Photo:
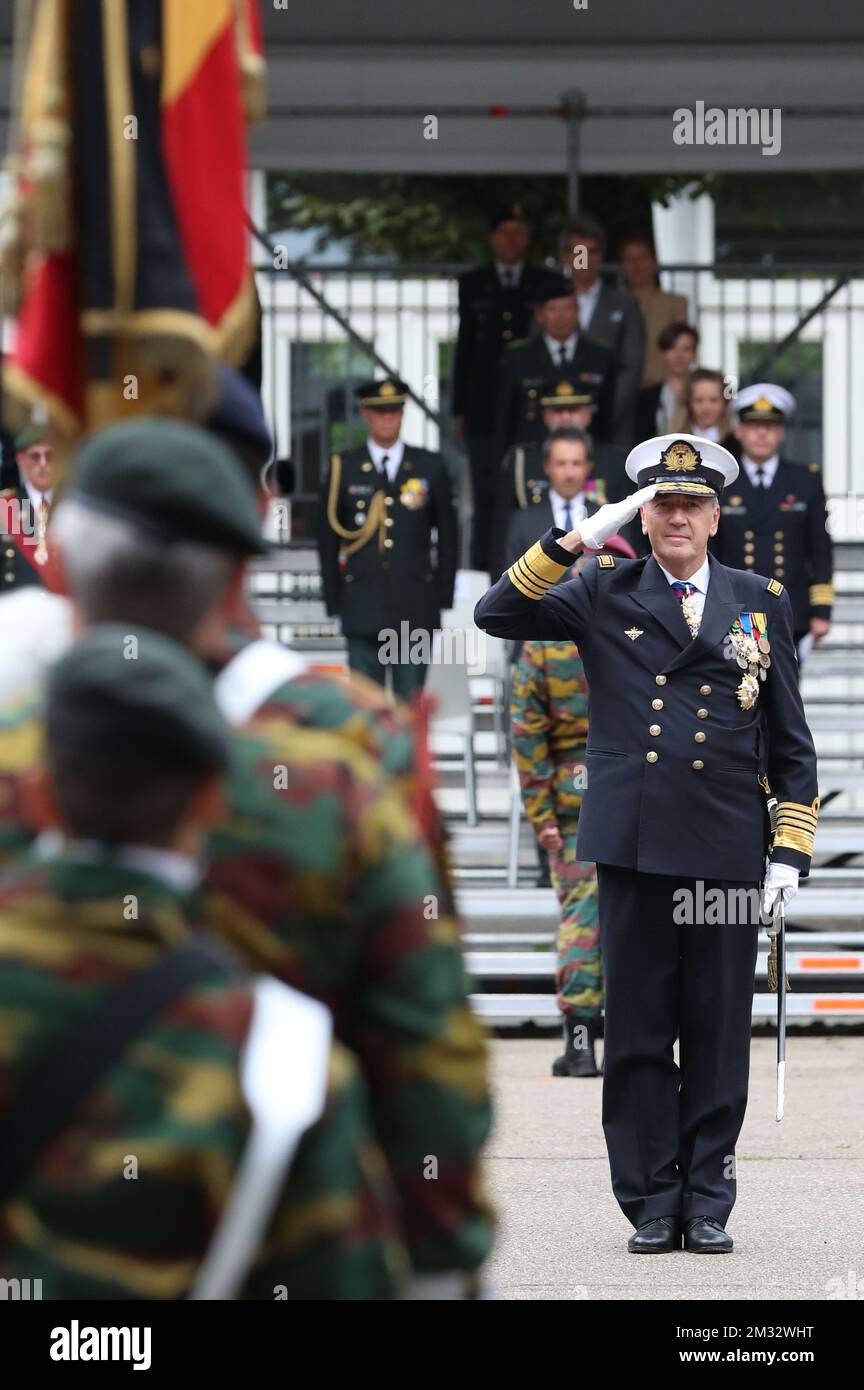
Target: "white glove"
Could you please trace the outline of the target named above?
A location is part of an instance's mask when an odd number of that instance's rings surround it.
[[[772,917],[771,923],[766,927],[769,936],[775,935],[779,926],[778,920],[773,917],[773,910],[778,897],[782,894],[783,903],[787,905],[798,892],[799,870],[783,863],[769,862],[763,885],[762,898],[762,917]]]
[[[595,514],[579,523],[578,529],[584,548],[600,549],[605,541],[635,517],[639,508],[654,497],[657,485],[651,485],[635,492],[622,501],[603,505]]]

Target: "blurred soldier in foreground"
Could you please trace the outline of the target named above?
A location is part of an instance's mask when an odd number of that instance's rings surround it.
[[[400,438],[407,391],[401,380],[369,381],[357,388],[362,417],[370,432],[366,446],[332,457],[322,488],[318,540],[327,614],[339,617],[347,643],[349,667],[384,686],[389,668],[394,693],[407,701],[425,682],[434,630],[440,626],[442,609],[452,607],[457,561],[458,527],[450,479],[440,455],[407,444]]]
[[[415,1270],[443,1276],[439,1287],[464,1291],[458,1272],[475,1270],[488,1252],[491,1224],[480,1183],[479,1154],[490,1124],[483,1035],[472,1014],[450,894],[422,842],[399,780],[383,774],[369,754],[383,735],[372,712],[318,677],[297,692],[299,659],[273,643],[251,642],[231,659],[231,627],[241,615],[245,557],[262,549],[254,491],[226,447],[194,427],[152,420],[106,430],[85,445],[55,519],[55,538],[81,622],[134,621],[165,630],[203,657],[216,672],[218,702],[232,724],[248,728],[235,736],[226,816],[211,838],[212,866],[202,890],[201,915],[249,961],[325,1001],[334,1011],[337,1034],[358,1052],[371,1089],[376,1132],[399,1190],[402,1223]],[[32,716],[0,730],[0,770],[21,770],[35,741]],[[27,826],[7,824],[6,843],[29,834]],[[425,1176],[434,1158],[438,1179]]]
[[[395,1232],[395,1201],[382,1158],[370,1137],[364,1089],[350,1055],[334,1042],[327,1009],[271,978],[249,979],[238,960],[208,945],[190,911],[207,833],[223,812],[220,778],[230,759],[230,741],[204,668],[173,641],[127,624],[92,628],[49,675],[45,704],[45,760],[28,787],[36,815],[54,833],[4,880],[0,893],[0,1017],[6,1042],[0,1075],[0,1194],[3,1277],[41,1279],[43,1297],[58,1299],[292,1298],[307,1299],[381,1298],[395,1294],[404,1264]]]
[[[47,532],[52,497],[53,477],[53,449],[46,436],[45,426],[30,426],[15,437],[14,449],[20,480],[19,485],[6,488],[0,493],[0,555],[2,559],[2,593],[23,586],[43,584],[45,568],[49,558]]]

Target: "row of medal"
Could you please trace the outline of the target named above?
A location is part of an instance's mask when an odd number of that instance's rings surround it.
[[[771,664],[771,645],[767,635],[766,614],[742,612],[732,625],[730,633],[736,649],[736,662],[745,673],[736,691],[741,707],[746,710],[752,708],[759,696],[760,681],[765,681]]]

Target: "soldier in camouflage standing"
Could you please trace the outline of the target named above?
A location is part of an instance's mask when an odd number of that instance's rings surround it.
[[[39,1280],[41,1296],[53,1299],[376,1298],[394,1295],[406,1262],[396,1237],[395,1200],[382,1156],[370,1136],[365,1092],[350,1054],[334,1041],[327,1009],[275,980],[249,977],[238,960],[210,946],[190,915],[206,833],[221,814],[221,778],[230,757],[230,736],[213,700],[207,672],[190,654],[161,635],[127,624],[94,626],[50,673],[45,704],[45,762],[31,773],[29,795],[40,824],[50,831],[36,855],[22,861],[0,886],[0,1027],[6,1040],[0,1074],[0,1211],[3,1278]],[[267,1081],[273,1047],[282,1058],[275,1085]]]
[[[55,520],[55,535],[81,622],[136,621],[162,628],[197,651],[215,669],[220,706],[237,728],[226,818],[211,838],[214,861],[202,893],[202,916],[250,962],[321,999],[333,1009],[338,1035],[358,1052],[372,1093],[376,1131],[399,1190],[403,1227],[415,1272],[458,1294],[488,1253],[492,1225],[480,1182],[479,1153],[488,1131],[489,1109],[483,1034],[470,1009],[457,925],[449,909],[449,894],[424,847],[396,777],[383,775],[369,754],[376,724],[338,688],[329,704],[308,684],[294,701],[281,698],[297,672],[297,657],[272,643],[254,642],[227,661],[229,629],[242,608],[243,559],[261,547],[255,497],[236,459],[218,442],[190,426],[146,420],[104,431],[84,447]],[[0,731],[0,768],[25,767],[34,743],[33,720]],[[22,821],[10,826],[6,817],[6,846],[33,833]],[[305,702],[307,727],[299,727],[290,714]]]

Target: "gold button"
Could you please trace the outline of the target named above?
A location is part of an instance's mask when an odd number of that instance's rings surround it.
[[[10,583],[14,582],[14,574],[8,573],[4,575],[5,582]]]
[[[353,575],[347,573],[344,577],[344,582],[347,583],[353,582]]]
[[[661,710],[664,706],[664,701],[658,698],[652,701],[652,708],[655,710]]]
[[[700,760],[694,760],[691,765],[694,770],[702,770],[704,766],[704,762]]]
[[[392,548],[394,544],[391,538],[384,541],[384,548]]]
[[[774,532],[775,539],[782,539],[785,533],[781,530],[779,530]]]
[[[745,552],[751,552],[755,549],[755,545],[751,542],[747,542],[744,546]]]
[[[712,689],[710,685],[705,684],[699,687],[699,693],[704,696],[708,696],[712,693]]]
[[[752,540],[755,533],[751,530],[746,530],[744,534],[745,534],[745,540]]]
[[[705,708],[700,708],[697,712],[697,718],[704,719],[708,717],[708,710]]]
[[[504,320],[508,322],[512,320],[513,314],[509,311],[505,311],[502,316]]]
[[[656,736],[660,735],[662,731],[660,726],[656,724],[652,724],[649,728],[649,732],[651,736]]]
[[[356,504],[359,509],[365,509],[367,503],[362,499],[358,499]]]
[[[754,562],[753,556],[749,555],[744,556],[745,565],[752,566]]]
[[[7,558],[13,558],[15,554],[14,548],[8,548],[4,551]]]
[[[385,505],[390,508],[394,503],[394,499],[390,496],[385,497]]]
[[[782,554],[784,549],[783,542],[775,542],[774,548],[776,553]]]
[[[361,471],[368,472],[373,470],[373,467],[372,463],[367,461],[361,465]]]
[[[386,527],[391,527],[395,524],[391,517],[386,517],[384,523]]]
[[[701,743],[706,741],[707,736],[704,732],[700,731],[694,734],[694,741]]]
[[[659,757],[658,753],[654,751],[651,751],[646,754],[646,761],[649,763],[655,763],[658,761]]]
[[[782,568],[775,569],[775,576],[778,580],[784,578],[785,572]]]
[[[504,330],[503,335],[504,340],[508,340],[512,338],[512,330]]]
[[[658,675],[654,678],[657,685],[662,686],[667,683],[667,677],[664,675]]]

